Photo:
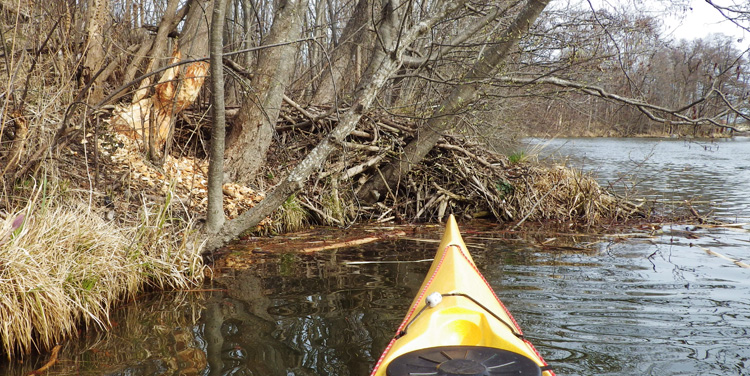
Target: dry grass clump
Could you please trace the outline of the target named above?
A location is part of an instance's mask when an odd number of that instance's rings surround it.
[[[554,220],[569,221],[573,220],[585,225],[591,225],[599,223],[603,220],[614,220],[626,218],[634,214],[637,208],[607,192],[599,185],[593,177],[578,170],[562,166],[543,168],[532,165],[526,165],[514,180],[512,190],[506,199],[508,213],[517,220]]]
[[[198,239],[189,229],[189,224],[171,218],[168,204],[156,209],[144,205],[141,215],[141,223],[129,227],[106,220],[94,208],[80,204],[68,204],[56,194],[45,193],[45,187],[32,189],[32,194],[25,206],[11,213],[0,213],[0,322],[2,326],[0,333],[1,349],[9,359],[36,350],[43,351],[65,338],[75,336],[79,324],[108,327],[110,313],[115,304],[130,298],[148,286],[163,288],[188,288],[202,282],[203,263],[198,253]]]

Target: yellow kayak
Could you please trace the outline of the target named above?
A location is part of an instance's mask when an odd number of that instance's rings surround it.
[[[371,376],[443,375],[448,376],[463,375],[536,375],[553,376],[554,373],[529,341],[524,338],[521,329],[477,268],[460,234],[455,220],[452,214],[448,220],[443,238],[431,267],[394,338],[386,348],[372,371]]]

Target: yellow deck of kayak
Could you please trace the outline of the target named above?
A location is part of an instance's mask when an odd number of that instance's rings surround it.
[[[386,369],[389,363],[401,355],[413,351],[431,347],[461,345],[490,347],[511,351],[525,356],[533,360],[540,368],[547,364],[529,342],[519,337],[522,332],[515,321],[476,267],[459,232],[455,219],[451,214],[448,220],[443,238],[431,267],[421,287],[397,333],[401,333],[407,327],[406,334],[400,337],[394,338],[386,349],[372,372],[373,376],[386,375]],[[444,295],[441,303],[418,314],[426,305],[425,298],[434,292]],[[449,293],[462,293],[470,296],[475,302],[463,296],[444,296]],[[548,376],[554,375],[553,371],[544,371],[543,375]],[[507,324],[502,323],[488,311],[493,313]]]

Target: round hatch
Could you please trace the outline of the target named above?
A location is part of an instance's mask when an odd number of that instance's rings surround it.
[[[391,361],[386,370],[388,376],[432,375],[441,376],[483,376],[504,375],[541,376],[541,369],[534,361],[518,353],[495,348],[476,346],[444,346],[423,349],[410,352],[402,355]]]

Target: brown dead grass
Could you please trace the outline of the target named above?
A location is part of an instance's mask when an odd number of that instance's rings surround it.
[[[520,221],[531,220],[535,221],[544,220],[575,221],[588,226],[599,224],[603,221],[614,221],[628,218],[639,213],[640,208],[624,200],[619,199],[611,193],[604,190],[593,177],[579,170],[563,166],[557,166],[546,168],[533,165],[526,165],[518,176],[514,179],[512,192],[507,198],[507,212],[510,218]]]
[[[58,194],[47,192],[48,187],[42,185],[31,190],[32,195],[25,206],[11,213],[0,213],[0,322],[2,326],[0,333],[1,350],[9,359],[35,351],[42,351],[50,348],[63,339],[76,336],[79,325],[105,328],[109,326],[109,316],[114,306],[149,287],[183,289],[198,285],[203,279],[203,264],[198,252],[198,239],[190,229],[190,224],[171,217],[168,204],[158,207],[144,205],[140,214],[141,222],[136,226],[125,226],[106,220],[102,214],[92,207],[63,200]]]

